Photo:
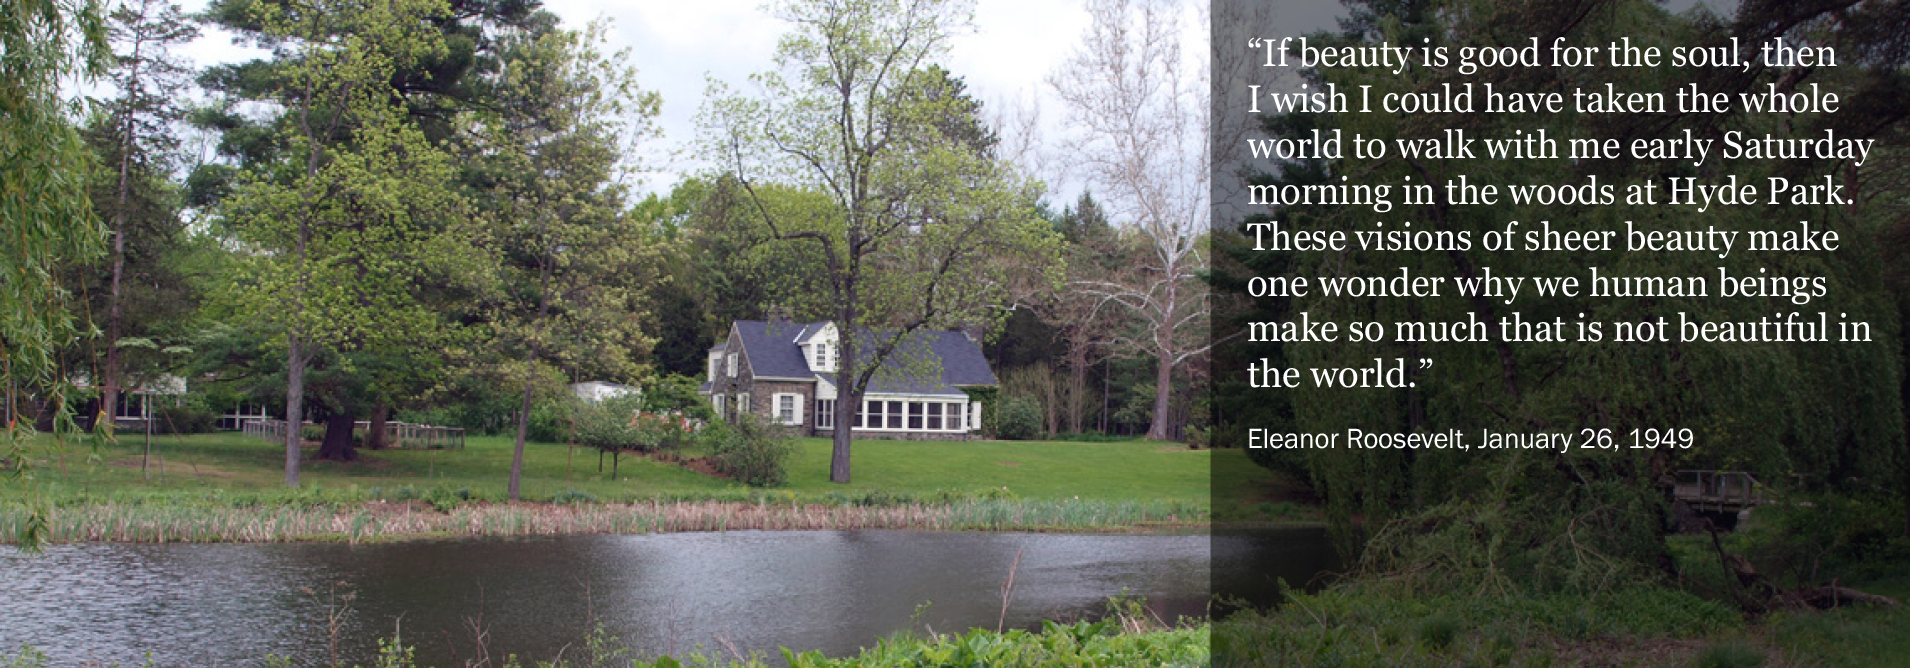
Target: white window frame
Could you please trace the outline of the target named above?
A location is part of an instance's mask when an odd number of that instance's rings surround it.
[[[733,378],[737,377],[738,369],[738,357],[737,353],[732,352],[727,354],[727,373],[728,377]]]
[[[797,393],[774,393],[772,397],[772,409],[775,419],[778,423],[790,426],[802,426],[804,417],[804,402],[801,395]],[[787,412],[784,405],[784,401],[788,401]]]
[[[852,429],[861,431],[907,433],[961,433],[973,429],[972,424],[979,424],[979,411],[969,403],[930,397],[864,399],[861,410],[856,412]],[[817,423],[818,428],[829,428],[819,412]],[[921,419],[920,427],[910,427],[911,416]],[[933,410],[940,410],[939,425],[935,420]],[[817,411],[823,411],[822,401],[818,401]],[[892,418],[897,426],[890,426]]]
[[[736,411],[737,415],[745,415],[749,414],[751,409],[750,394],[746,392],[736,394]]]
[[[712,393],[711,398],[712,404],[714,411],[719,418],[725,417],[725,399],[726,395],[718,393]]]
[[[835,399],[818,399],[815,403],[815,427],[819,429],[834,429]]]

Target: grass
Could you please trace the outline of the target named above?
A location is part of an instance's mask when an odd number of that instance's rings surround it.
[[[831,444],[823,439],[797,439],[789,465],[789,481],[775,490],[809,496],[882,494],[900,498],[992,495],[1036,499],[1082,499],[1205,502],[1209,497],[1210,450],[1193,451],[1165,444],[1133,441],[1110,443],[973,441],[961,442],[856,441],[853,449],[853,482],[841,485],[827,481]],[[216,488],[234,492],[283,488],[283,450],[272,444],[233,433],[155,437],[160,459],[149,480],[141,474],[139,438],[122,435],[120,445],[102,447],[95,462],[86,446],[70,445],[36,462],[36,476],[55,495]],[[471,437],[466,450],[360,450],[366,461],[345,464],[307,460],[301,467],[302,483],[310,488],[439,486],[467,490],[479,498],[502,498],[513,447],[508,436]],[[576,491],[599,500],[693,496],[739,488],[738,484],[638,456],[623,456],[617,479],[611,479],[608,460],[599,474],[596,451],[548,443],[529,443],[522,487],[527,498],[548,499]]]
[[[473,437],[465,450],[361,450],[364,461],[346,464],[308,460],[301,465],[301,489],[284,488],[282,450],[261,440],[225,433],[158,437],[150,471],[141,472],[141,444],[137,436],[94,450],[77,444],[53,449],[45,438],[37,442],[33,494],[47,505],[47,537],[54,541],[195,541],[378,540],[411,535],[519,535],[743,529],[916,528],[920,529],[1113,530],[1205,523],[1209,516],[1210,473],[1215,457],[1242,459],[1232,464],[1251,466],[1238,452],[1197,451],[1148,442],[956,442],[859,441],[854,445],[854,482],[843,486],[826,481],[831,443],[822,439],[797,439],[786,486],[758,490],[645,457],[626,455],[611,478],[609,461],[599,473],[596,451],[548,443],[528,443],[522,487],[526,504],[503,504],[512,444],[508,437]],[[0,534],[11,538],[33,515],[14,504],[0,511]]]

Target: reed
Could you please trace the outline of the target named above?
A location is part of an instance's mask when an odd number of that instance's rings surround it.
[[[463,503],[445,509],[423,502],[377,502],[267,505],[253,504],[82,502],[55,506],[46,513],[51,542],[274,542],[338,540],[359,543],[422,536],[506,537],[581,534],[640,534],[696,531],[904,529],[927,530],[1043,530],[1120,531],[1164,527],[1205,527],[1206,516],[1200,507],[1187,503],[1134,501],[977,499],[944,503],[899,503],[884,505],[757,500],[654,500],[625,503]],[[0,539],[12,540],[29,516],[23,508],[0,508]]]

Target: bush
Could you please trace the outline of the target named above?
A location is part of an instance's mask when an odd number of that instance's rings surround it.
[[[1005,440],[1029,440],[1035,438],[1042,430],[1042,418],[1039,407],[1034,401],[1020,397],[1005,397],[999,402],[996,411],[996,437]]]
[[[792,449],[788,440],[778,435],[773,428],[754,415],[742,415],[733,423],[716,423],[705,430],[713,466],[720,473],[752,486],[763,487],[777,486],[786,482],[786,461]]]
[[[585,406],[584,402],[568,392],[561,396],[534,403],[531,410],[527,428],[527,439],[540,442],[561,443],[569,442],[572,435],[573,421],[578,410]],[[514,436],[514,422],[513,426],[505,431]]]
[[[158,419],[153,425],[153,433],[168,434],[194,434],[213,432],[218,415],[194,402],[189,401],[178,406],[154,404]]]

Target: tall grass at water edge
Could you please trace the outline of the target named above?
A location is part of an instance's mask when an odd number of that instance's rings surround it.
[[[376,541],[413,536],[458,536],[495,537],[582,534],[639,534],[695,531],[905,529],[928,530],[1127,530],[1150,527],[1195,525],[1205,518],[1201,508],[1188,503],[1139,501],[974,499],[942,503],[902,503],[886,505],[759,500],[754,501],[668,500],[629,503],[451,504],[364,502],[310,505],[288,504],[244,504],[83,502],[57,505],[47,510],[47,539],[56,543],[95,541],[132,542],[278,542],[312,540]],[[26,508],[0,508],[0,537],[11,540],[29,518]]]

